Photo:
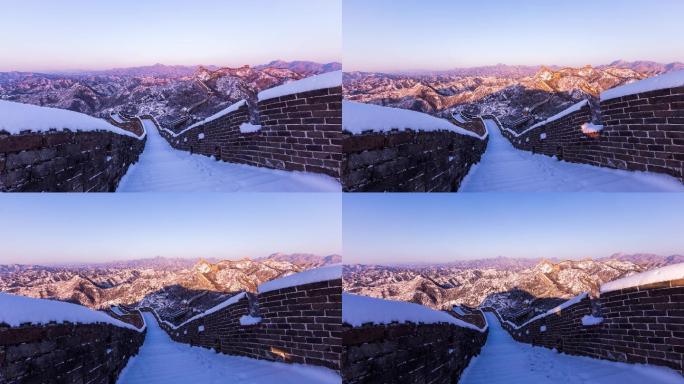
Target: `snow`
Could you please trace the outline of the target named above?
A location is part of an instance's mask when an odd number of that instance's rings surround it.
[[[409,322],[417,324],[425,324],[446,323],[483,332],[486,328],[480,328],[467,322],[457,319],[445,312],[432,309],[418,304],[406,302],[386,300],[382,299],[343,293],[342,312],[342,321],[354,327],[359,327],[365,324],[379,324],[404,323]]]
[[[177,133],[170,130],[166,128],[159,128],[169,134],[175,138],[194,128],[200,126],[217,119],[237,110],[246,104],[246,100],[241,100],[214,114],[208,117],[201,121],[195,123],[189,126]],[[161,125],[155,120],[157,126],[161,127]],[[204,138],[204,134],[200,134],[203,136],[200,139]]]
[[[120,316],[124,316],[126,314],[117,306],[112,306],[111,309],[113,313]]]
[[[203,133],[199,133],[198,135],[198,139],[201,140],[203,140],[205,138],[205,134]]]
[[[263,293],[290,287],[313,283],[332,280],[341,279],[342,277],[342,264],[332,264],[334,265],[325,266],[290,275],[282,278],[272,280],[264,283],[258,286],[258,292]]]
[[[584,106],[588,105],[588,100],[583,100],[558,113],[558,114],[552,116],[541,122],[537,123],[530,127],[519,133],[510,129],[504,127],[505,130],[510,133],[516,138],[524,135],[530,131],[534,129],[545,125],[552,122],[560,119],[570,114],[580,110]],[[541,139],[547,138],[545,134],[544,135]]]
[[[487,136],[487,132],[482,136],[458,126],[444,119],[439,118],[423,113],[405,109],[395,108],[349,101],[343,101],[343,130],[347,131],[353,134],[361,134],[367,131],[380,132],[387,132],[393,130],[404,130],[411,129],[415,131],[423,131],[427,132],[438,131],[451,131],[460,134],[478,138],[484,140]]]
[[[664,74],[610,89],[601,93],[600,98],[601,101],[608,100],[629,95],[676,87],[684,86],[684,70],[680,70]]]
[[[480,354],[473,358],[461,377],[459,384],[507,384],[514,383],[537,384],[553,384],[557,383],[572,384],[632,384],[655,383],[669,384],[684,383],[684,377],[669,368],[614,362],[581,356],[573,356],[559,353],[554,350],[517,342],[502,328],[495,315],[488,312],[486,315],[490,324],[487,340]]]
[[[235,384],[268,384],[276,382],[280,384],[339,384],[342,380],[337,373],[327,368],[294,364],[289,364],[221,354],[209,349],[174,342],[160,327],[151,313],[144,313],[149,325],[145,340],[137,356],[131,358],[119,377],[117,384],[136,384],[140,383],[151,384],[201,383],[214,384],[229,382]]]
[[[165,323],[171,327],[172,329],[176,330],[195,320],[199,319],[208,315],[216,312],[236,303],[240,300],[246,297],[246,293],[243,292],[233,296],[221,303],[185,321],[177,326],[165,321]]]
[[[458,306],[453,306],[452,311],[462,316],[465,316],[465,313],[461,307],[457,305]]]
[[[208,117],[201,121],[195,123],[177,133],[165,128],[161,128],[168,133],[173,137],[177,137],[192,129],[217,119],[237,110],[246,104],[246,100],[241,100]]]
[[[241,133],[251,133],[260,131],[262,127],[261,125],[257,125],[249,123],[242,123],[239,128]]]
[[[576,296],[545,312],[530,319],[524,323],[519,326],[507,320],[506,323],[515,329],[518,330],[535,321],[553,314],[560,315],[563,309],[565,309],[573,305],[578,303],[587,297],[588,293],[585,292]]]
[[[75,304],[60,301],[32,298],[4,293],[0,293],[0,324],[4,323],[12,327],[16,327],[26,323],[37,324],[46,324],[51,322],[62,323],[67,322],[85,324],[103,323],[139,331],[144,330],[114,318],[103,312],[93,310],[86,307]]]
[[[204,325],[200,325],[199,327],[198,325],[198,332],[200,332],[200,333],[205,331],[205,327]]]
[[[124,123],[126,122],[119,114],[115,113],[111,113],[110,116],[112,119],[118,123]]]
[[[543,326],[540,326],[540,332],[546,332],[547,328],[545,325],[541,325]]]
[[[459,191],[470,192],[493,192],[497,191],[516,192],[627,192],[684,191],[684,185],[677,179],[668,175],[644,172],[636,172],[561,161],[551,157],[516,149],[501,133],[495,121],[488,118],[485,122],[489,132],[489,140],[486,151],[479,163],[473,165],[461,185]]]
[[[287,95],[299,93],[328,88],[339,87],[342,85],[342,70],[320,74],[288,83],[262,91],[258,93],[258,100],[261,101]]]
[[[115,126],[104,120],[80,113],[68,110],[33,105],[0,100],[0,131],[5,131],[11,134],[18,134],[23,131],[40,132],[46,132],[52,129],[89,132],[98,131],[106,131],[139,139],[144,138],[144,135],[139,137],[133,133]]]
[[[467,122],[460,113],[455,113],[451,115],[453,116],[453,118],[458,122],[463,124]]]
[[[582,317],[581,321],[584,326],[588,326],[597,325],[603,322],[604,319],[601,317],[597,317],[590,315],[586,315]]]
[[[597,133],[603,130],[604,126],[602,125],[595,124],[591,123],[586,123],[581,126],[581,131],[586,134],[590,134]]]
[[[600,288],[600,292],[603,293],[629,288],[655,283],[664,282],[684,278],[684,263],[680,263],[678,264],[670,265],[645,272],[629,276],[603,284]]]
[[[146,119],[143,122],[148,132],[148,140],[138,162],[131,166],[120,182],[117,191],[122,192],[287,192],[340,192],[341,186],[337,180],[326,175],[301,172],[293,172],[218,161],[206,156],[191,153],[174,149],[159,133],[153,120]]]
[[[545,133],[541,133],[540,135],[540,139],[543,140],[545,140],[547,138],[547,134]],[[525,140],[528,141],[530,140]]]
[[[245,315],[240,317],[240,324],[244,326],[255,325],[261,322],[263,318],[259,317],[256,317],[248,315]]]

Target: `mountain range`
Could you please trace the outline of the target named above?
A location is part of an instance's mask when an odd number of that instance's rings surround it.
[[[262,90],[313,75],[341,69],[341,64],[336,62],[323,64],[307,61],[288,62],[276,60],[270,63],[253,67],[245,66],[237,68],[210,66],[169,66],[157,64],[151,66],[94,71],[50,73],[16,72],[0,72],[0,99],[71,110],[105,118],[114,113],[124,113],[129,115],[152,114],[164,126],[171,129],[180,129],[205,118],[244,98],[251,104],[256,103],[257,94]]]
[[[106,309],[112,306],[120,305],[153,307],[164,317],[180,320],[208,309],[227,297],[240,291],[255,292],[262,283],[308,269],[341,262],[340,255],[319,256],[308,254],[276,254],[257,259],[228,260],[180,259],[156,258],[96,264],[78,264],[55,266],[25,265],[0,265],[0,291],[25,296],[66,301],[83,305],[96,309]]]
[[[344,267],[343,274],[344,291],[369,296],[395,300],[413,302],[437,309],[449,308],[454,305],[481,306],[494,306],[504,311],[514,311],[523,304],[527,305],[535,301],[544,308],[555,305],[583,292],[590,292],[594,297],[598,295],[601,284],[623,277],[658,267],[684,262],[684,255],[661,256],[653,254],[627,254],[619,253],[604,258],[579,260],[498,258],[423,265],[386,266],[382,265],[349,265]]]
[[[352,72],[344,74],[344,98],[357,101],[420,111],[443,117],[462,112],[473,114],[496,114],[506,126],[519,121],[524,121],[523,128],[552,116],[580,100],[587,98],[596,103],[601,92],[614,87],[660,74],[684,69],[684,63],[663,64],[645,61],[629,62],[619,60],[607,65],[578,67],[540,66],[509,66],[501,64],[493,66],[450,70],[437,72],[387,73]]]

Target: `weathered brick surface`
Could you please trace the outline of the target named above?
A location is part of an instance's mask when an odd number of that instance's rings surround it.
[[[588,106],[565,117],[533,130],[517,138],[504,130],[504,134],[517,148],[559,157],[567,161],[628,170],[645,171],[668,174],[684,181],[684,87],[679,87],[625,96],[601,102],[600,113],[604,127],[600,133],[584,134],[581,130],[581,125],[591,120],[591,113]],[[543,132],[547,135],[546,139],[539,138]]]
[[[25,383],[93,383],[114,384],[120,372],[126,365],[130,357],[137,354],[144,340],[145,333],[105,324],[66,324],[30,325],[15,327],[0,326],[0,383],[14,384]]]
[[[0,131],[0,191],[9,192],[110,192],[115,190],[119,182],[131,164],[136,162],[145,145],[145,140],[108,132],[85,132],[53,131],[42,133],[25,133],[10,135]]]
[[[487,332],[481,332],[448,324],[409,324],[367,325],[359,327],[352,327],[347,324],[343,324],[343,333],[342,374],[344,383],[456,383],[472,357],[478,355],[486,340]]]
[[[259,102],[257,106],[261,130],[253,133],[240,133],[239,126],[243,123],[248,122],[250,117],[249,109],[247,105],[222,117],[187,131],[176,137],[162,130],[162,134],[174,148],[214,157],[224,161],[291,171],[302,171],[326,174],[336,178],[340,178],[341,150],[341,99],[341,87],[336,87],[283,96]]]
[[[257,295],[250,295],[223,309],[193,321],[177,329],[173,329],[162,322],[163,327],[175,341],[214,349],[222,353],[246,356],[261,359],[323,366],[339,371],[340,355],[342,351],[341,340],[341,279],[286,288]],[[250,314],[263,318],[261,322],[255,325],[242,326],[239,317]]]
[[[344,190],[350,192],[438,192],[456,191],[472,165],[479,161],[486,148],[487,141],[447,131],[428,132],[407,130],[382,133],[344,134],[343,145],[344,160],[342,164],[342,182]]]
[[[604,293],[597,300],[586,299],[555,314],[537,320],[517,330],[503,322],[505,327],[516,340],[556,349],[561,352],[623,362],[659,365],[669,367],[684,374],[684,280],[680,280]],[[597,325],[587,326],[582,325],[582,316],[593,314],[604,318],[603,322]]]

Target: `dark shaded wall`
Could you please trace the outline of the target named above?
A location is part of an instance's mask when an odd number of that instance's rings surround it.
[[[137,161],[144,148],[146,140],[107,132],[71,132],[67,131],[29,132],[12,135],[0,131],[0,192],[113,192],[131,164]]]
[[[487,338],[487,332],[482,332],[449,324],[408,324],[367,325],[356,328],[343,323],[343,333],[342,374],[344,383],[456,383],[473,356],[478,355]]]
[[[136,355],[145,338],[145,333],[106,324],[66,324],[51,324],[40,326],[30,325],[15,327],[0,326],[0,383],[101,383],[114,384],[131,356]]]
[[[479,161],[486,148],[487,141],[449,131],[428,132],[407,130],[381,133],[373,132],[353,135],[345,133],[343,143],[344,160],[342,164],[342,182],[344,191],[351,192],[444,192],[457,191],[463,178],[467,175],[471,166]]]

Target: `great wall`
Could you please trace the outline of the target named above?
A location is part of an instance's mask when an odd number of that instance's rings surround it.
[[[684,86],[664,86],[659,84],[668,84],[660,78],[661,83],[653,82],[659,78],[649,79],[604,92],[601,98],[599,109],[596,113],[601,119],[593,125],[591,105],[585,101],[577,104],[546,122],[542,122],[520,132],[505,128],[498,122],[500,129],[516,148],[555,157],[565,161],[633,171],[645,171],[670,175],[684,182]]]
[[[260,95],[254,111],[250,112],[248,103],[243,100],[227,108],[216,115],[176,133],[166,128],[161,130],[163,136],[174,148],[209,156],[225,161],[283,170],[322,173],[340,179],[342,94],[340,73],[334,72],[317,77],[325,77],[318,85],[302,89],[315,88],[311,90],[298,91],[290,88],[290,84],[263,91]],[[250,119],[254,114],[257,121],[251,124]]]
[[[684,79],[679,71],[608,90],[602,94],[599,110],[592,110],[591,103],[585,100],[544,121],[517,131],[503,126],[495,115],[470,116],[458,115],[451,121],[416,112],[376,106],[372,115],[350,102],[345,105],[343,121],[344,138],[343,145],[342,181],[344,191],[384,191],[388,192],[425,191],[469,191],[473,192],[547,190],[634,191],[683,190],[684,179]],[[531,154],[543,154],[559,160],[558,164],[536,157],[515,153],[515,148]],[[501,135],[514,147],[510,149],[498,139]],[[602,185],[592,184],[590,180],[603,180]],[[595,167],[577,167],[572,164],[587,164]]]
[[[295,185],[294,189],[319,188],[332,189],[340,178],[341,148],[341,70],[307,78],[262,91],[253,111],[244,100],[226,108],[214,115],[177,132],[160,126],[151,115],[133,116],[112,113],[105,121],[75,112],[2,101],[1,109],[4,118],[0,122],[0,191],[65,192],[115,192],[132,164],[136,163],[146,148],[148,130],[156,138],[157,130],[172,148],[211,157],[228,163],[249,165],[258,168],[302,173],[304,179],[314,179],[310,175],[324,175],[331,180],[315,181]],[[253,171],[255,175],[288,181],[288,174]],[[183,184],[182,174],[176,174],[179,183]],[[190,165],[188,172],[198,172]]]
[[[307,366],[319,366],[329,369],[324,377],[335,377],[340,368],[341,338],[341,266],[329,266],[307,271],[271,281],[260,285],[258,294],[241,293],[177,326],[159,318],[152,308],[117,307],[116,311],[98,312],[73,304],[1,294],[0,299],[9,309],[0,315],[0,383],[50,382],[115,383],[124,370],[135,371],[128,366],[145,363],[128,359],[135,356],[143,362],[146,357],[140,356],[145,344],[154,342],[146,337],[147,332],[162,328],[174,342],[204,347],[228,356],[245,356],[262,361],[261,366],[268,370],[268,361]],[[154,367],[144,367],[148,375],[154,376]],[[155,353],[148,349],[144,354]]]
[[[599,298],[591,298],[585,293],[518,325],[501,316],[492,306],[475,309],[462,306],[446,311],[437,311],[414,304],[344,294],[342,374],[345,382],[355,383],[426,382],[434,383],[477,382],[499,383],[502,377],[513,377],[504,373],[488,372],[486,363],[496,360],[517,358],[498,354],[506,349],[492,344],[485,357],[480,357],[475,365],[470,360],[475,356],[481,355],[490,343],[502,343],[500,332],[504,332],[517,342],[548,348],[541,356],[554,359],[558,356],[579,356],[630,364],[641,364],[645,367],[667,367],[669,376],[684,375],[684,264],[675,264],[603,284]],[[585,379],[600,381],[603,374],[608,377],[624,370],[625,366],[607,366],[599,363],[587,371]],[[485,314],[494,314],[493,320],[487,321]],[[529,369],[523,357],[524,371]],[[579,365],[593,362],[582,360]],[[490,340],[495,330],[496,340]],[[516,375],[512,367],[510,375]]]
[[[358,103],[346,102],[343,113],[343,124],[344,136],[342,148],[344,159],[342,163],[342,181],[344,190],[348,192],[379,192],[383,191],[406,192],[444,192],[457,191],[461,182],[468,172],[471,166],[479,161],[487,146],[487,132],[481,119],[474,119],[459,125],[416,112],[376,106],[364,106]]]

